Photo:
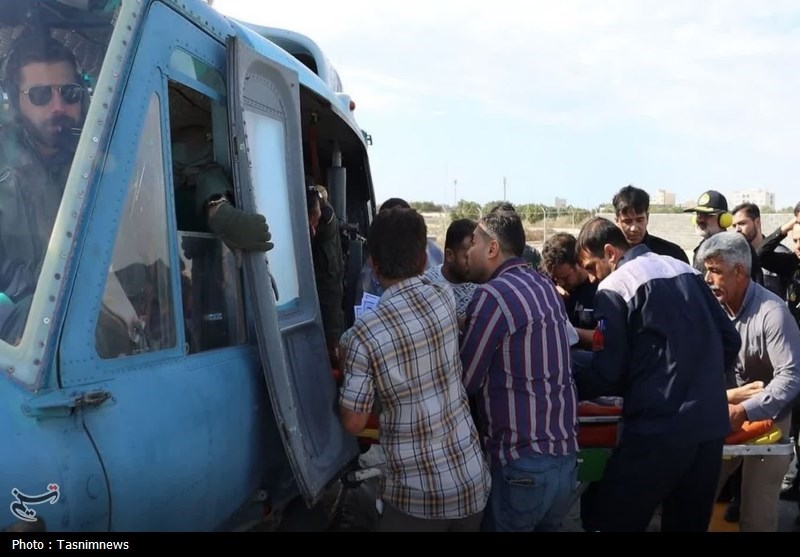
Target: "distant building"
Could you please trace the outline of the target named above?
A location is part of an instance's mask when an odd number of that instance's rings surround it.
[[[743,203],[753,203],[757,205],[761,211],[775,209],[775,194],[764,190],[744,190],[740,191],[732,192],[729,202],[730,209],[733,209],[733,207]]]
[[[651,199],[651,205],[664,206],[672,206],[676,205],[676,197],[675,193],[666,191],[662,189],[658,189],[654,194]]]
[[[563,198],[556,197],[555,200],[555,208],[559,209],[560,208],[566,208],[567,204],[567,200]]]

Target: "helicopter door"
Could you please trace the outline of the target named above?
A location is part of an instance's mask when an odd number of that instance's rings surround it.
[[[228,39],[229,109],[234,145],[233,168],[237,197],[245,210],[259,212],[267,217],[275,247],[267,253],[248,255],[245,264],[251,306],[253,310],[262,364],[273,408],[287,453],[303,496],[309,506],[316,503],[325,488],[359,454],[355,438],[346,433],[340,424],[336,402],[337,390],[330,366],[319,312],[310,247],[303,170],[298,74],[243,45],[235,36]]]

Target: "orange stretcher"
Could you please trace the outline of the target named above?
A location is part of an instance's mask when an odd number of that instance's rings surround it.
[[[617,446],[622,428],[622,399],[611,399],[592,401],[581,401],[578,405],[578,444],[580,449],[579,462],[579,478],[583,481],[594,481],[601,477],[611,450]],[[723,452],[723,457],[755,455],[779,455],[792,454],[791,444],[782,438],[781,430],[770,419],[744,423],[741,429],[728,435]],[[374,414],[369,417],[366,427],[357,438],[362,446],[379,444],[379,423],[378,416]],[[333,375],[339,385],[343,376],[340,370],[334,368]]]

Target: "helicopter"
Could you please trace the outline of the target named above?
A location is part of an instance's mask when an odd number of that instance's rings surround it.
[[[366,258],[364,237],[376,207],[368,153],[372,138],[354,119],[355,104],[327,56],[312,39],[296,32],[233,20],[200,0],[0,0],[0,59],[12,58],[14,41],[33,29],[56,40],[74,56],[79,83],[53,86],[65,103],[81,91],[81,118],[65,128],[75,152],[65,164],[60,191],[27,199],[28,189],[12,187],[18,174],[12,149],[6,149],[0,176],[0,192],[23,197],[26,212],[53,204],[53,214],[39,251],[19,264],[24,273],[11,273],[23,286],[0,276],[0,436],[5,442],[0,470],[0,531],[227,531],[240,528],[299,498],[310,508],[353,465],[362,450],[358,439],[343,431],[335,405],[337,387],[327,353],[314,275],[306,208],[306,175],[326,184],[332,204],[348,236],[343,308],[352,307],[358,274]],[[232,250],[214,234],[181,218],[188,202],[175,178],[176,140],[185,129],[200,129],[210,156],[230,177],[237,208],[266,216],[275,246],[266,253]],[[0,146],[21,125],[13,100],[23,93],[37,103],[56,92],[49,87],[18,92],[3,66]],[[25,228],[0,238],[0,266],[12,266],[13,237],[25,244]]]

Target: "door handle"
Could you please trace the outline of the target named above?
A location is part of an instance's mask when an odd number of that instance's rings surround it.
[[[66,417],[71,415],[73,411],[88,408],[95,408],[112,399],[111,392],[104,390],[97,390],[82,392],[64,392],[62,389],[37,396],[32,399],[22,407],[25,414],[40,419]]]

